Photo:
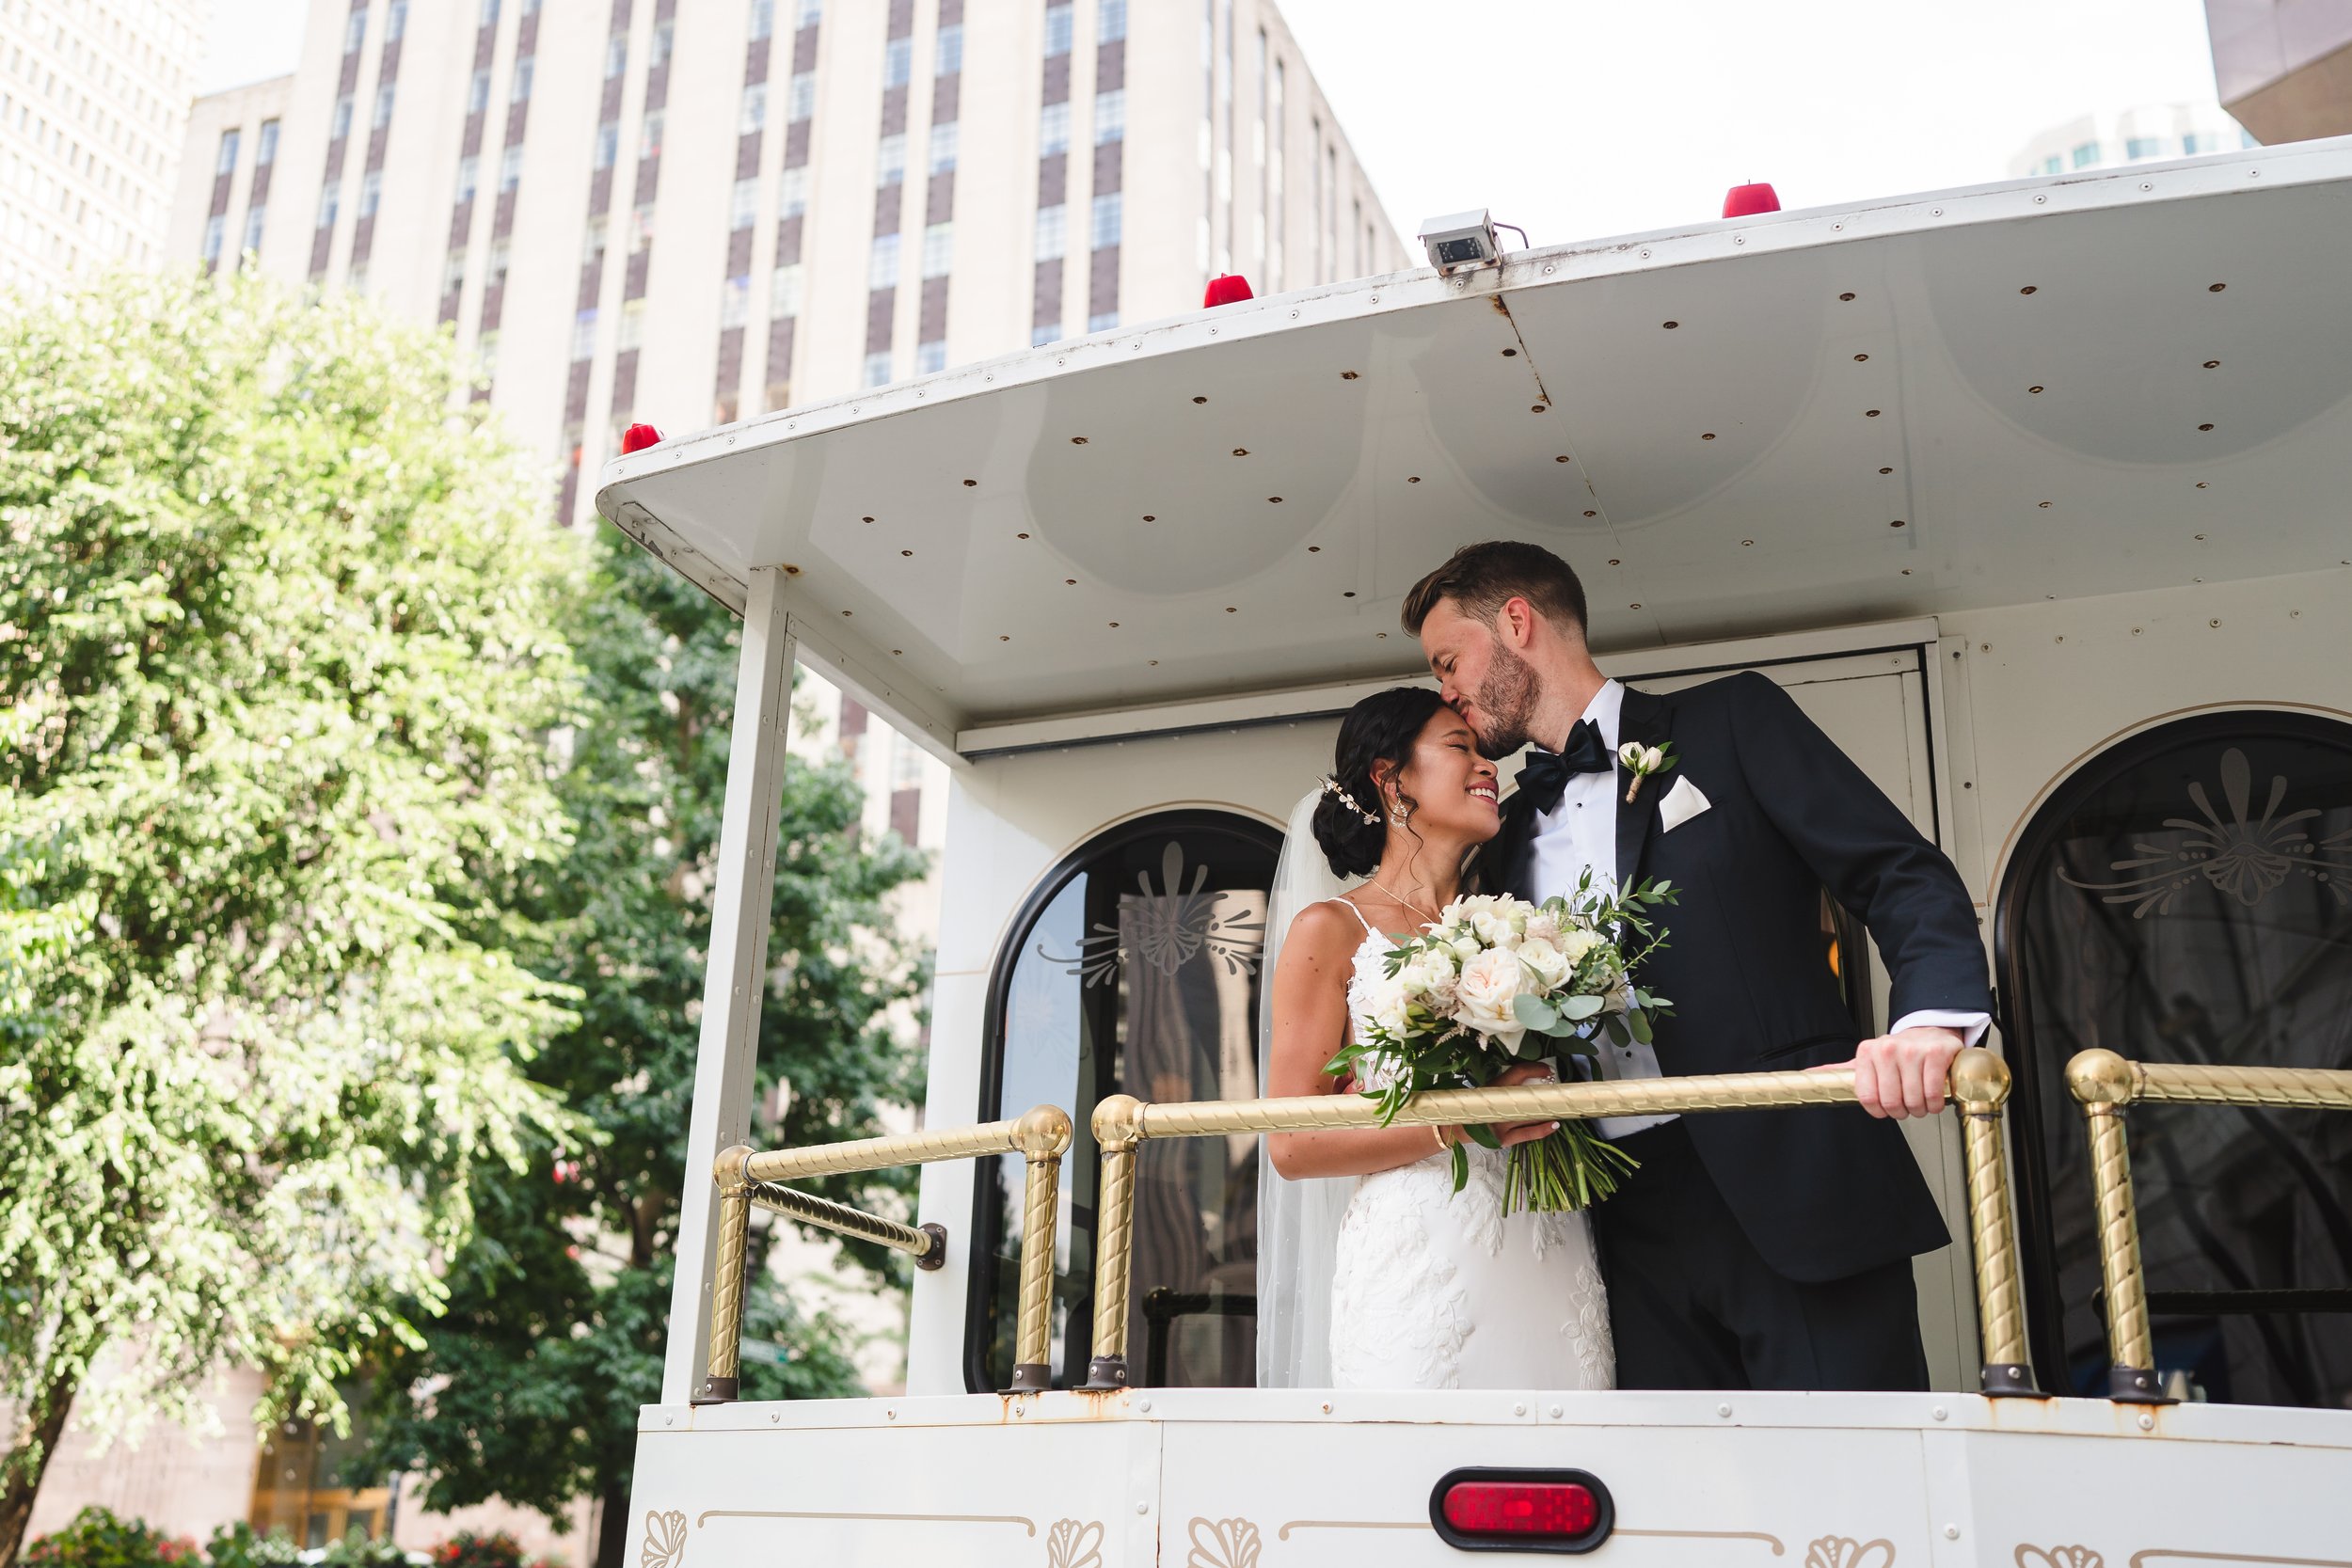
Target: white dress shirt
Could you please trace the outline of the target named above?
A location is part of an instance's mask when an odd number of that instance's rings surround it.
[[[1606,894],[1614,892],[1616,813],[1623,805],[1613,771],[1570,776],[1557,804],[1536,816],[1531,847],[1530,884],[1533,897],[1571,896],[1587,868],[1592,869],[1594,888]],[[1663,1076],[1653,1046],[1639,1042],[1618,1047],[1604,1037],[1595,1041],[1598,1077],[1608,1080],[1654,1078]],[[1619,745],[1624,687],[1614,679],[1605,681],[1579,719],[1593,721],[1607,751],[1613,756]],[[1965,1045],[1978,1044],[1990,1023],[1989,1014],[1922,1010],[1899,1018],[1890,1034],[1916,1026],[1942,1026],[1961,1032]],[[1597,1136],[1613,1140],[1677,1118],[1672,1114],[1597,1118],[1593,1126]],[[1646,802],[1630,809],[1649,809]]]

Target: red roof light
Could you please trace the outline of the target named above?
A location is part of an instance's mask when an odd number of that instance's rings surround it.
[[[1219,275],[1209,280],[1204,296],[1204,308],[1212,308],[1248,300],[1254,297],[1251,287],[1243,275]]]
[[[628,425],[622,438],[621,451],[623,455],[631,454],[660,443],[663,438],[660,431],[649,423],[638,422]]]
[[[1723,207],[1723,215],[1725,219],[1750,216],[1780,211],[1781,205],[1772,185],[1768,182],[1753,182],[1733,186],[1727,191]]]

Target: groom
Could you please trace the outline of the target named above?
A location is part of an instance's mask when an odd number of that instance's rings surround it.
[[[1852,1062],[1861,1106],[1601,1119],[1595,1129],[1642,1163],[1619,1194],[1593,1212],[1608,1281],[1620,1386],[1661,1388],[1924,1389],[1927,1385],[1910,1259],[1949,1239],[1895,1118],[1940,1112],[1950,1059],[1985,1032],[1992,1003],[1971,899],[1953,867],[1770,678],[1748,672],[1660,697],[1604,678],[1585,646],[1585,594],[1572,568],[1540,546],[1495,541],[1465,546],[1406,596],[1403,621],[1489,758],[1535,745],[1483,863],[1487,886],[1534,899],[1573,893],[1586,867],[1619,883],[1670,878],[1680,900],[1661,912],[1670,941],[1646,962],[1641,983],[1673,1002],[1649,1048],[1602,1045],[1601,1076],[1622,1078],[1797,1069]],[[1892,976],[1893,1031],[1861,1041],[1820,942],[1822,887],[1865,923]],[[1669,750],[1666,767],[1636,783],[1616,751],[1628,741]]]

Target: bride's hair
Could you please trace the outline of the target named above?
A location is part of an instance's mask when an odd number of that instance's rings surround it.
[[[1385,761],[1396,768],[1404,764],[1422,729],[1444,705],[1438,693],[1422,687],[1399,687],[1376,693],[1359,702],[1343,720],[1336,744],[1333,775],[1311,817],[1314,835],[1335,876],[1364,876],[1378,866],[1386,842],[1386,802],[1373,777],[1375,766]]]

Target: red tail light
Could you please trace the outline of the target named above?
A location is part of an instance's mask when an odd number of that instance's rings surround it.
[[[650,423],[637,422],[629,425],[624,434],[621,443],[621,452],[625,455],[633,453],[658,444],[663,439],[660,431]]]
[[[1572,1469],[1532,1470],[1471,1468],[1454,1471],[1439,1481],[1431,1497],[1431,1522],[1441,1538],[1459,1550],[1581,1553],[1600,1545],[1613,1528],[1613,1506],[1607,1489],[1590,1473]]]
[[[1246,277],[1241,275],[1218,275],[1208,282],[1204,296],[1204,308],[1211,308],[1253,299],[1253,293]]]

